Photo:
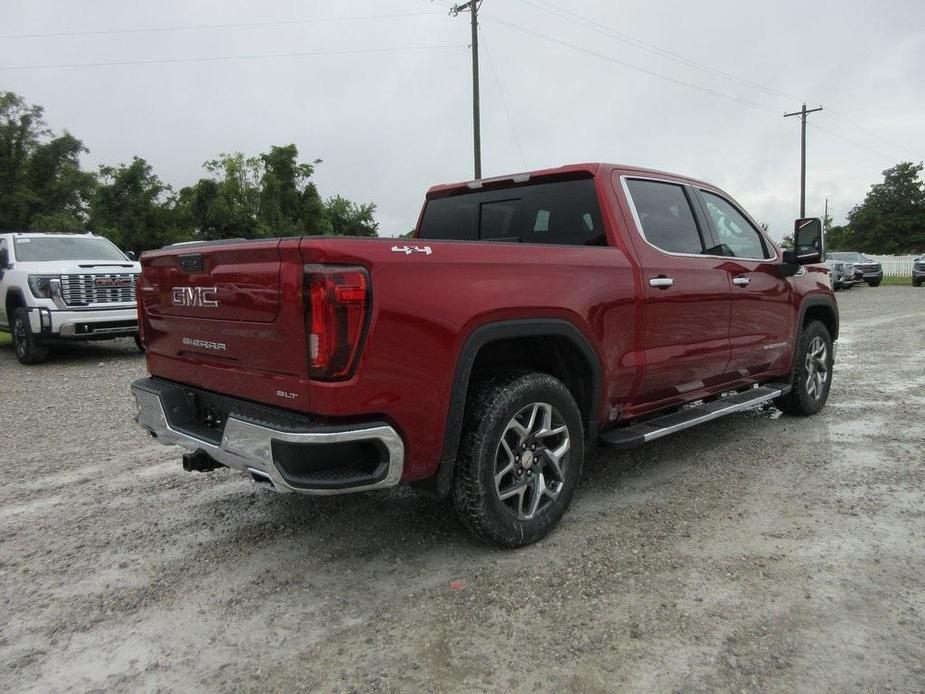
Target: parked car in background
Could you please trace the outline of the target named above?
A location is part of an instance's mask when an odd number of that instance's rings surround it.
[[[824,263],[830,270],[832,286],[835,291],[845,288],[849,289],[855,284],[860,281],[860,275],[856,275],[857,271],[853,263],[835,259],[830,256],[833,254],[828,254]]]
[[[925,279],[925,253],[921,256],[915,258],[913,268],[912,282],[914,287],[920,287]]]
[[[38,363],[46,358],[49,344],[56,342],[96,340],[135,336],[137,344],[138,328],[135,289],[140,265],[105,238],[91,234],[0,233],[0,331],[11,332],[17,359],[24,364]]]
[[[866,283],[872,287],[880,286],[883,276],[882,265],[867,255],[858,252],[842,251],[837,252],[829,252],[826,257],[830,259],[852,263],[856,271],[856,278]]]

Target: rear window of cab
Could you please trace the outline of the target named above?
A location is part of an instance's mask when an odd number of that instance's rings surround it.
[[[532,184],[507,188],[468,192],[429,200],[425,207],[418,238],[433,240],[452,240],[602,246],[607,244],[597,195],[593,179],[583,179]]]

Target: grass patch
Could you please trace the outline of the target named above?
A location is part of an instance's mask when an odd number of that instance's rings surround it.
[[[912,286],[912,277],[884,276],[882,280],[882,286]]]
[[[0,332],[0,346],[10,345],[12,343],[11,334],[4,332]]]

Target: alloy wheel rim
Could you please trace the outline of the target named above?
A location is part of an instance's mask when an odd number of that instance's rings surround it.
[[[497,497],[512,515],[519,520],[530,520],[558,499],[565,481],[571,441],[568,428],[559,412],[549,403],[533,403],[523,408],[510,420],[503,433],[495,454],[494,485]]]
[[[805,359],[805,392],[811,399],[819,399],[822,395],[829,376],[828,353],[828,348],[822,337],[816,336],[811,342],[807,351]]]

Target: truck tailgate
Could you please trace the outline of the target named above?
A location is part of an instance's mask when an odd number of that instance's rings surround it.
[[[225,391],[254,396],[246,381],[246,372],[304,377],[307,373],[302,295],[302,263],[298,253],[298,243],[273,239],[247,242],[219,242],[210,245],[169,248],[144,254],[138,292],[144,336],[151,366],[164,372],[164,377],[217,389],[214,373],[206,367],[237,372],[238,376],[220,384]],[[159,369],[160,358],[176,360],[170,368]],[[295,262],[283,262],[288,251]]]

